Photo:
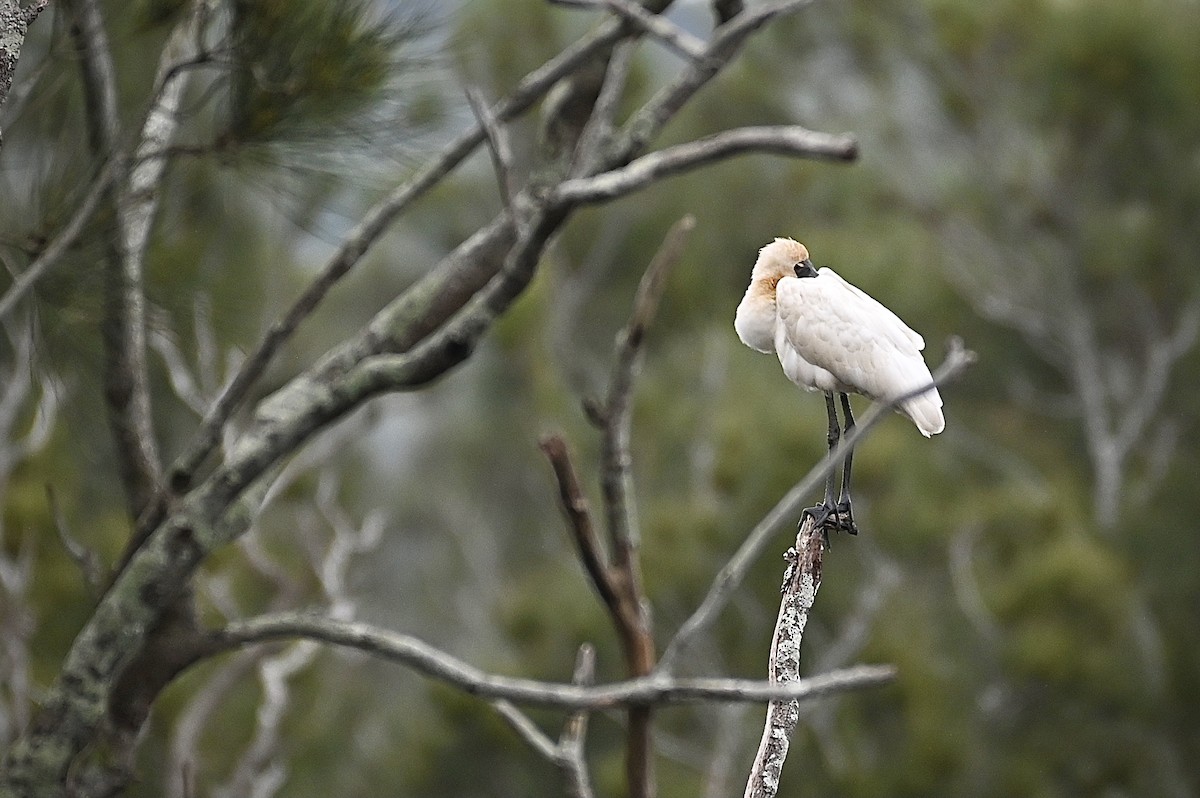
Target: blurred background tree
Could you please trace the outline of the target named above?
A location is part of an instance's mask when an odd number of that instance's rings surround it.
[[[817,2],[768,32],[664,131],[668,145],[740,124],[793,123],[856,133],[863,158],[850,168],[754,157],[691,174],[571,219],[529,289],[466,366],[423,392],[379,399],[305,450],[251,534],[206,566],[197,588],[207,618],[351,597],[360,618],[413,634],[487,669],[564,680],[581,641],[597,645],[598,680],[621,677],[621,656],[564,534],[538,435],[561,429],[591,464],[597,443],[580,403],[604,390],[611,348],[644,265],[674,220],[693,213],[697,229],[666,290],[635,398],[633,455],[647,589],[660,638],[676,629],[746,532],[823,452],[823,408],[736,340],[731,323],[758,246],[787,234],[894,309],[928,340],[930,361],[954,332],[980,353],[981,365],[946,393],[948,430],[926,445],[902,422],[885,422],[856,455],[858,539],[835,539],[804,653],[810,673],[857,661],[896,663],[894,687],[805,706],[781,795],[1186,796],[1200,794],[1200,549],[1195,544],[1200,416],[1187,388],[1198,374],[1200,211],[1200,11],[1188,0],[1017,1],[924,0],[910,5]],[[230,68],[196,73],[181,108],[183,119],[146,260],[154,424],[163,452],[176,453],[239,357],[299,292],[366,208],[471,119],[463,83],[497,97],[595,20],[536,0],[450,4],[238,1],[215,6],[239,35],[211,54]],[[260,794],[558,794],[555,772],[473,700],[380,662],[294,646],[206,662],[170,686],[149,720],[130,794]],[[6,319],[3,413],[0,748],[13,740],[91,610],[87,586],[57,538],[63,529],[106,563],[117,558],[129,531],[102,398],[100,327],[104,212],[35,289],[26,317]],[[0,257],[13,275],[32,261],[75,209],[84,175],[94,174],[75,42],[65,1],[31,27],[13,93],[0,111]],[[289,346],[261,385],[265,395],[363,323],[502,207],[484,151],[397,222]],[[761,710],[738,706],[673,708],[658,715],[658,785],[664,797],[737,791],[759,736]],[[741,595],[684,665],[687,673],[759,676],[776,607],[780,562],[761,561]],[[124,119],[143,113],[159,49],[184,10],[181,2],[103,3]],[[618,714],[594,719],[587,751],[599,794],[622,791]],[[678,56],[644,44],[632,65],[633,96],[647,96],[681,67]],[[709,3],[678,1],[667,17],[700,36],[711,30]],[[510,128],[518,164],[534,163],[535,121]]]

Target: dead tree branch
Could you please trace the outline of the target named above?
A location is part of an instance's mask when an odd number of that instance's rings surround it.
[[[586,735],[588,712],[582,709],[568,715],[558,741],[554,742],[538,728],[528,716],[507,700],[502,699],[492,702],[492,706],[525,742],[544,758],[556,765],[565,779],[569,795],[573,798],[590,798],[594,795],[584,755],[583,741]],[[578,685],[591,685],[594,680],[595,654],[593,646],[585,644],[579,648],[572,683]]]
[[[632,487],[630,440],[633,385],[638,374],[646,332],[656,312],[669,271],[679,259],[685,238],[695,224],[689,215],[673,226],[639,283],[629,321],[618,335],[608,392],[602,405],[589,411],[602,430],[600,471],[610,550],[607,564],[600,549],[586,501],[562,438],[547,435],[540,443],[554,470],[559,487],[560,500],[584,567],[605,605],[619,638],[630,677],[647,676],[653,669],[656,656],[649,609],[644,590],[638,553],[639,537]],[[626,736],[627,783],[632,797],[654,795],[650,706],[630,707]]]
[[[805,700],[886,684],[894,678],[894,669],[884,666],[861,666],[844,669],[788,684],[773,684],[765,681],[711,678],[678,679],[657,675],[592,686],[579,684],[547,682],[486,673],[412,636],[392,632],[361,623],[343,621],[300,613],[279,613],[232,623],[218,634],[215,650],[230,650],[280,640],[309,639],[356,650],[405,665],[427,677],[482,698],[505,699],[517,704],[577,710],[611,709],[640,704],[670,704],[702,702],[759,702],[790,699]]]
[[[800,647],[804,630],[821,581],[824,548],[824,532],[814,525],[812,517],[806,516],[797,533],[795,548],[788,550],[789,562],[782,590],[783,596],[771,644],[768,670],[770,683],[783,685],[799,682]],[[799,716],[799,701],[789,699],[769,702],[763,735],[750,774],[745,792],[746,798],[770,798],[777,794],[781,771],[788,752],[790,740]]]
[[[666,177],[681,174],[717,160],[740,154],[755,152],[840,161],[851,161],[857,157],[857,142],[850,136],[837,136],[813,131],[797,126],[765,126],[738,128],[648,154],[620,168],[592,176],[565,181],[558,187],[556,197],[560,202],[572,204],[588,204],[614,200],[644,188]]]

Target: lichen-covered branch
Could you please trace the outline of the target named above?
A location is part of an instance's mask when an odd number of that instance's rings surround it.
[[[804,630],[821,583],[824,550],[824,532],[814,524],[812,516],[806,516],[797,533],[795,548],[788,551],[789,561],[782,590],[782,599],[771,643],[768,669],[770,682],[778,685],[793,684],[800,681],[800,648]],[[777,794],[781,771],[788,752],[791,736],[798,720],[799,704],[794,698],[769,702],[764,732],[747,783],[745,798],[770,798]]]
[[[0,0],[0,106],[2,106],[12,86],[20,54],[28,28],[46,6],[49,0],[37,0],[25,7],[21,6],[19,0]],[[0,147],[3,143],[2,131],[0,131]]]

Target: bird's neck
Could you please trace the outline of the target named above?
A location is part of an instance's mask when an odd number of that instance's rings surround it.
[[[777,284],[782,277],[779,275],[766,275],[753,278],[750,286],[750,290],[753,296],[757,298],[767,299],[773,304],[775,301]]]

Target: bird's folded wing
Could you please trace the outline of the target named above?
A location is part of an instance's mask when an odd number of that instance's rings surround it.
[[[783,278],[777,286],[777,313],[789,344],[808,362],[833,374],[839,381],[871,398],[889,400],[928,383],[931,379],[912,332],[897,317],[877,302],[840,279],[804,278]]]

